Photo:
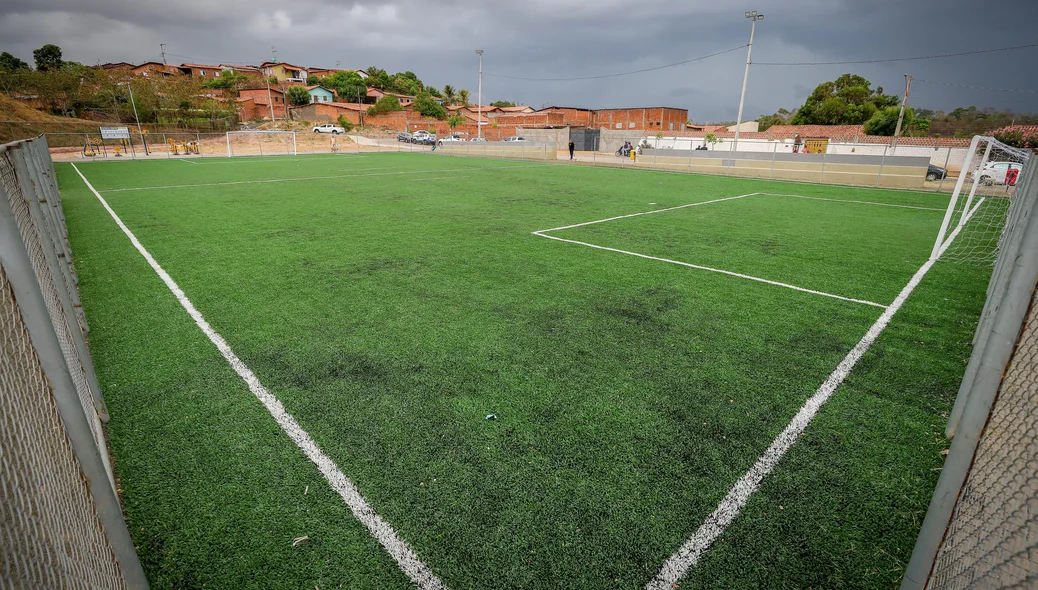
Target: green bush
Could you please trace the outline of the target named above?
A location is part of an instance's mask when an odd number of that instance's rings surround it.
[[[384,96],[377,101],[374,106],[367,108],[367,114],[374,115],[397,111],[403,111],[404,107],[400,104],[398,98],[391,96]]]
[[[288,101],[292,106],[303,106],[311,102],[311,96],[305,87],[301,86],[291,86],[286,89],[285,94]]]

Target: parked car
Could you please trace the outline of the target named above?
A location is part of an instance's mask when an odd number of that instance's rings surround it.
[[[478,137],[474,137],[469,140],[471,142],[488,142],[488,140],[484,137],[476,136]]]
[[[313,127],[313,133],[318,133],[331,134],[336,135],[345,133],[345,129],[343,127],[330,123],[328,123]]]
[[[526,141],[523,137],[517,136],[512,136],[507,138],[503,141],[509,142]]]
[[[400,141],[406,142],[410,142],[411,138],[412,138],[412,134],[408,132],[402,132],[397,134],[397,140]]]
[[[445,143],[463,143],[467,141],[459,135],[454,134],[443,138],[437,141],[437,145],[442,145]]]
[[[926,176],[926,180],[931,181],[939,180],[947,178],[947,169],[937,166],[933,164],[929,164]]]
[[[417,144],[426,144],[430,136],[435,137],[429,131],[425,130],[418,130],[411,135],[410,142]]]
[[[973,174],[979,175],[980,183],[987,185],[993,184],[1010,185],[1015,185],[1018,178],[1022,170],[1022,164],[1013,162],[990,162]]]

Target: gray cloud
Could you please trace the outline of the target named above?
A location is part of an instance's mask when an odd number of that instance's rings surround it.
[[[495,76],[570,77],[601,75],[667,64],[746,44],[750,26],[741,13],[752,7],[768,17],[758,25],[754,48],[754,62],[857,60],[957,52],[1037,42],[1033,24],[1038,18],[1038,1],[1004,0],[980,4],[967,0],[755,0],[751,3],[599,0],[529,0],[525,2],[442,0],[359,0],[348,2],[321,0],[180,0],[176,3],[133,0],[0,0],[0,48],[31,62],[32,49],[49,42],[62,46],[66,58],[85,63],[158,60],[160,43],[166,43],[169,61],[257,63],[270,58],[273,45],[280,60],[303,65],[358,67],[376,65],[390,71],[411,70],[435,87],[450,84],[476,92],[476,48],[484,48],[484,100],[515,100],[537,106],[548,103],[590,107],[664,105],[687,108],[695,121],[735,119],[746,53],[741,50],[691,64],[624,77],[562,82],[512,80]],[[810,67],[752,67],[744,117],[748,118],[800,105],[813,86],[846,72],[859,73],[889,92],[900,92],[906,71],[918,78],[965,85],[1038,90],[1033,73],[1038,48],[1012,52],[916,62]],[[915,86],[910,104],[945,109],[973,105],[1038,112],[1038,94],[994,92],[921,83]]]

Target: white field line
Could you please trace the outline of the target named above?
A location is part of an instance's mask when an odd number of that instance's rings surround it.
[[[793,285],[735,272],[658,257],[638,253],[554,236],[538,232],[531,232],[536,236],[579,245],[633,256],[646,259],[669,263],[706,271],[714,272],[726,275],[759,282],[807,293],[886,309],[887,306],[870,301],[852,298],[809,289]]]
[[[113,189],[106,189],[102,192],[108,193],[117,192],[174,189],[263,183],[269,183],[290,182],[310,180],[337,179],[356,177],[365,177],[418,174],[434,172],[455,172],[464,171],[468,172],[495,169],[517,169],[543,166],[547,164],[531,164],[527,165],[516,165],[493,167],[465,167],[459,168],[392,172],[365,174],[356,174],[321,176],[302,177],[256,180],[174,185],[143,187],[133,187]]]
[[[176,158],[179,160],[183,162],[195,165],[198,165],[198,163],[185,158]]]
[[[230,158],[223,156],[210,158],[213,160],[223,160],[221,161],[213,161],[199,162],[199,164],[210,165],[242,164],[247,163],[268,163],[272,161],[283,160],[320,160],[342,158],[348,157],[351,159],[368,157],[363,155],[349,154],[330,155],[314,154],[303,154],[296,156],[258,156],[254,157],[248,156],[233,156]]]
[[[917,206],[913,206],[853,200],[835,199],[789,194],[769,193],[758,193],[762,195],[788,197],[806,199],[844,203],[851,203],[910,209],[934,211],[944,212],[947,208],[943,209]]]
[[[408,179],[413,182],[418,181],[435,180],[450,179],[465,178],[469,178],[469,176],[460,176],[454,175],[456,176],[436,177],[426,178]]]
[[[692,536],[665,562],[657,576],[646,585],[646,590],[670,590],[697,563],[712,544],[736,518],[763,481],[804,431],[822,406],[833,394],[858,362],[889,324],[895,314],[958,234],[961,225],[950,236],[937,255],[929,260],[917,271],[895,299],[839,364],[746,474],[740,478],[713,512]]]
[[[75,170],[148,263],[159,276],[199,327],[248,386],[250,390],[261,402],[282,429],[317,467],[334,490],[339,494],[358,520],[362,523],[396,561],[401,569],[419,588],[431,590],[447,589],[446,587],[387,522],[379,516],[367,502],[356,487],[318,446],[309,435],[287,411],[279,399],[266,389],[249,367],[238,358],[224,338],[214,330],[171,277],[156,261],[77,167],[73,164]]]
[[[762,193],[750,193],[742,195],[711,200],[655,210],[631,214],[624,215],[603,219],[575,224],[537,231],[532,233],[540,234],[568,229],[622,219],[658,213],[702,205],[743,198],[760,194]]]

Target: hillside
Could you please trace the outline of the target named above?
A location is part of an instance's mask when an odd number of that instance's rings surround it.
[[[95,131],[98,125],[96,121],[57,116],[35,109],[0,92],[0,143],[33,137],[45,132],[72,132]]]

